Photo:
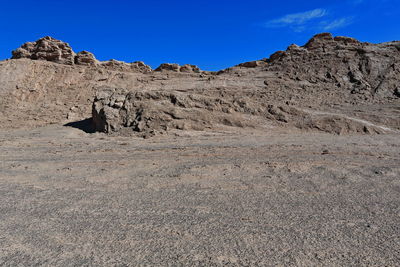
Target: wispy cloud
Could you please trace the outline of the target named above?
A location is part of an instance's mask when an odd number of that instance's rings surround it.
[[[330,31],[345,27],[353,23],[353,18],[351,17],[345,17],[347,18],[342,18],[336,19],[332,21],[326,21],[321,23],[321,26],[324,31]]]
[[[317,8],[309,11],[298,13],[288,14],[279,18],[274,19],[264,23],[264,27],[269,28],[288,28],[293,31],[298,32],[302,32],[307,30],[318,31],[332,31],[341,28],[345,27],[353,23],[354,17],[335,17],[335,12],[329,11],[326,9],[321,8]],[[362,0],[351,0],[354,1],[364,1]]]
[[[312,21],[312,20],[326,16],[328,12],[324,9],[320,8],[308,11],[299,13],[289,14],[279,18],[271,20],[265,23],[265,27],[269,28],[292,27],[296,30],[302,30],[308,22]]]

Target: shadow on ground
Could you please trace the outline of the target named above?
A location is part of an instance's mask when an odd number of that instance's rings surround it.
[[[94,133],[95,131],[95,129],[93,123],[92,118],[88,118],[80,121],[72,122],[71,122],[64,125],[64,126],[69,127],[71,127],[79,129],[87,133]]]

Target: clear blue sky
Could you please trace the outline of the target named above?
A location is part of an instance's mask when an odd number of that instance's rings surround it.
[[[1,10],[0,59],[10,58],[11,51],[27,41],[34,41],[41,37],[48,35],[70,43],[75,52],[86,50],[93,52],[99,60],[107,60],[112,58],[129,62],[141,60],[155,68],[162,62],[195,64],[206,70],[219,70],[243,62],[267,57],[275,51],[284,49],[293,42],[302,45],[313,35],[320,32],[331,32],[335,35],[342,35],[354,37],[363,41],[378,42],[400,40],[400,0],[348,0],[340,1],[326,0],[322,1],[312,0],[303,1],[286,0],[280,1],[254,0],[233,1],[235,0],[165,1],[143,0],[139,1],[117,0],[112,1],[58,0],[1,0],[0,5]]]

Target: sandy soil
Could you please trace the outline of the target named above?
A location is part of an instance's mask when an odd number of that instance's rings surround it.
[[[134,137],[111,137],[100,133],[90,134],[74,128],[55,125],[32,129],[0,130],[0,266],[134,266],[147,265],[170,266],[370,266],[396,266],[400,261],[400,134],[342,136],[319,133],[258,132],[235,129],[236,133],[223,131],[211,133],[182,131],[172,134],[145,139]]]

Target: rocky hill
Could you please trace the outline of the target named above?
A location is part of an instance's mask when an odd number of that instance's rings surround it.
[[[12,52],[12,59],[0,62],[0,97],[1,127],[23,127],[36,126],[52,123],[64,123],[77,121],[92,117],[96,130],[109,133],[128,134],[137,133],[145,137],[175,129],[212,130],[221,128],[250,127],[267,130],[272,127],[281,127],[285,129],[315,130],[338,133],[381,133],[400,129],[399,109],[400,93],[400,42],[391,42],[379,44],[364,43],[348,37],[334,37],[327,32],[315,36],[303,46],[291,45],[284,51],[278,51],[266,59],[243,63],[219,72],[202,71],[195,65],[182,65],[166,63],[154,70],[142,62],[127,63],[114,60],[102,62],[97,60],[93,54],[87,51],[75,53],[67,43],[48,37],[24,44]]]

